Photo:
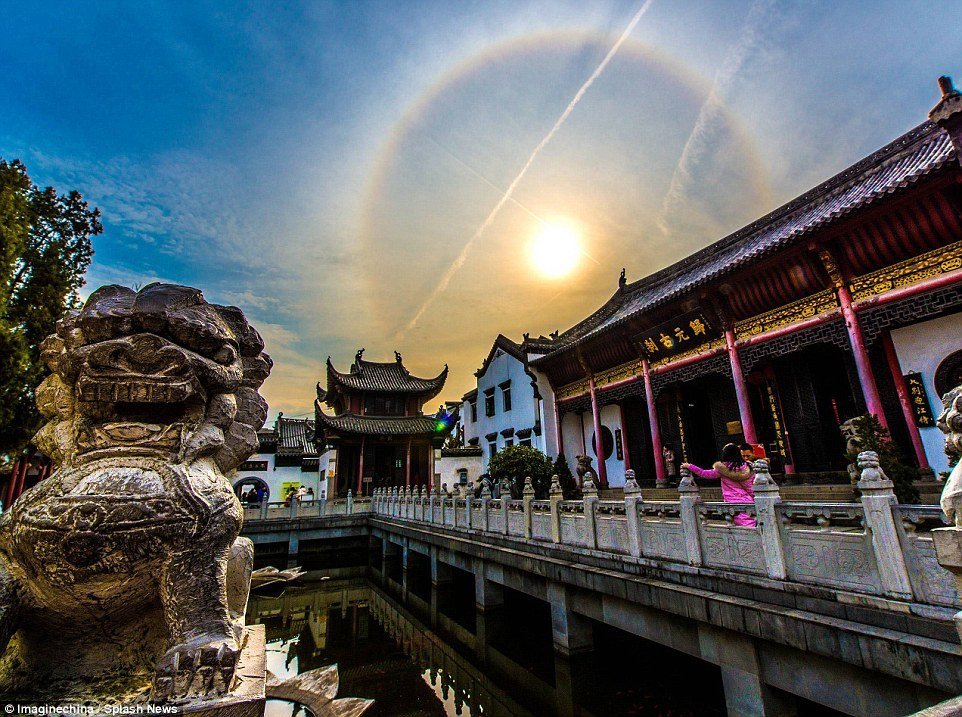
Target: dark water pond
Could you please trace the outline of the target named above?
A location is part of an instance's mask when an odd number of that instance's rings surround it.
[[[574,659],[557,658],[552,651],[548,605],[517,594],[506,598],[504,607],[467,622],[457,609],[451,619],[435,612],[433,630],[430,604],[411,594],[406,603],[363,577],[329,579],[289,586],[282,591],[251,596],[247,622],[267,626],[267,669],[281,677],[337,663],[340,676],[339,697],[352,696],[375,699],[365,717],[393,715],[543,715],[712,717],[725,714],[721,677],[716,667],[598,624],[594,626],[594,652]],[[269,717],[303,715],[305,711],[286,703],[268,704]]]

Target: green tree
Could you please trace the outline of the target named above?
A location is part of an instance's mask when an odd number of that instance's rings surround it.
[[[580,497],[575,480],[566,459],[565,453],[560,453],[554,463],[552,471],[553,475],[557,475],[566,500],[574,499]]]
[[[848,454],[847,458],[857,466],[858,453],[864,451],[873,451],[878,454],[880,467],[893,484],[894,491],[900,504],[916,504],[920,499],[920,493],[914,483],[918,476],[918,471],[903,462],[901,452],[891,439],[889,432],[874,414],[868,414],[852,420],[856,435],[857,450]]]
[[[99,209],[91,210],[77,191],[59,195],[53,187],[41,188],[33,184],[24,165],[18,159],[10,163],[0,158],[0,460],[21,451],[41,423],[34,404],[34,389],[46,373],[40,359],[40,342],[54,330],[57,321],[68,309],[79,305],[78,291],[93,254],[90,237],[102,232]]]
[[[552,462],[546,455],[535,449],[528,446],[515,445],[507,447],[495,454],[489,461],[489,474],[495,483],[500,483],[503,478],[507,478],[511,482],[513,498],[521,498],[525,478],[530,476],[538,499],[542,499],[547,497],[552,471]]]

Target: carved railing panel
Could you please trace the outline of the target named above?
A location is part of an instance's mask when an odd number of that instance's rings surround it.
[[[587,536],[584,515],[570,512],[562,512],[560,515],[560,537],[563,544],[582,546],[586,544]]]

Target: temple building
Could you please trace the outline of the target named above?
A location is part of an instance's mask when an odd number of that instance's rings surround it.
[[[782,207],[666,269],[629,284],[623,274],[616,292],[600,309],[557,337],[545,355],[529,363],[552,381],[557,407],[557,451],[564,451],[570,463],[576,454],[604,457],[596,464],[602,485],[622,486],[627,467],[663,486],[682,460],[705,465],[716,459],[723,443],[744,442],[764,445],[776,472],[808,474],[841,471],[847,462],[841,428],[847,420],[869,412],[876,415],[920,471],[947,469],[936,424],[941,394],[961,381],[962,359],[962,98],[947,78],[940,79],[942,98],[924,123]]]
[[[546,377],[531,368],[530,361],[546,353],[551,342],[543,336],[533,340],[526,334],[520,344],[499,333],[479,370],[475,372],[477,387],[463,396],[460,413],[464,434],[464,443],[469,447],[477,447],[481,449],[483,471],[487,471],[489,461],[499,450],[512,445],[527,445],[548,454],[555,450],[553,393]]]
[[[416,378],[404,367],[400,353],[395,352],[395,360],[390,362],[364,361],[362,348],[346,374],[334,368],[329,357],[327,363],[327,389],[317,385],[317,399],[315,403],[317,444],[330,446],[335,451],[334,474],[330,495],[345,495],[349,488],[356,495],[369,495],[373,488],[394,486],[407,487],[431,486],[435,475],[434,450],[441,447],[451,425],[440,426],[438,416],[423,414],[423,405],[441,392],[447,376],[447,366],[434,378]],[[324,411],[325,404],[332,410],[332,414]]]
[[[320,453],[314,442],[315,434],[314,420],[287,418],[280,412],[272,427],[265,426],[258,431],[258,449],[233,472],[227,475],[238,497],[243,497],[252,488],[263,490],[266,501],[284,501],[290,490],[296,490],[302,486],[309,491],[312,498],[321,499],[327,488],[325,479],[331,453]]]

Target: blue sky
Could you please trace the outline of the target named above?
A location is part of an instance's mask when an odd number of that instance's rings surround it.
[[[203,2],[6,3],[0,54],[0,156],[24,160],[35,181],[81,192],[104,212],[105,234],[97,238],[87,290],[105,283],[140,284],[159,279],[199,286],[211,300],[240,305],[263,333],[277,365],[264,390],[274,412],[307,414],[327,355],[345,367],[361,345],[370,357],[390,359],[398,348],[412,370],[428,376],[451,364],[448,398],[460,397],[499,331],[514,338],[568,327],[609,298],[623,266],[632,280],[665,266],[776,207],[918,124],[937,100],[936,79],[942,73],[962,75],[962,4],[955,2],[778,2],[774,0],[654,0],[620,49],[518,183],[512,199],[464,250],[542,139],[642,6],[642,1],[476,2],[225,3]],[[539,225],[558,217],[576,227],[585,253],[571,276],[546,280],[532,269],[525,248]]]

